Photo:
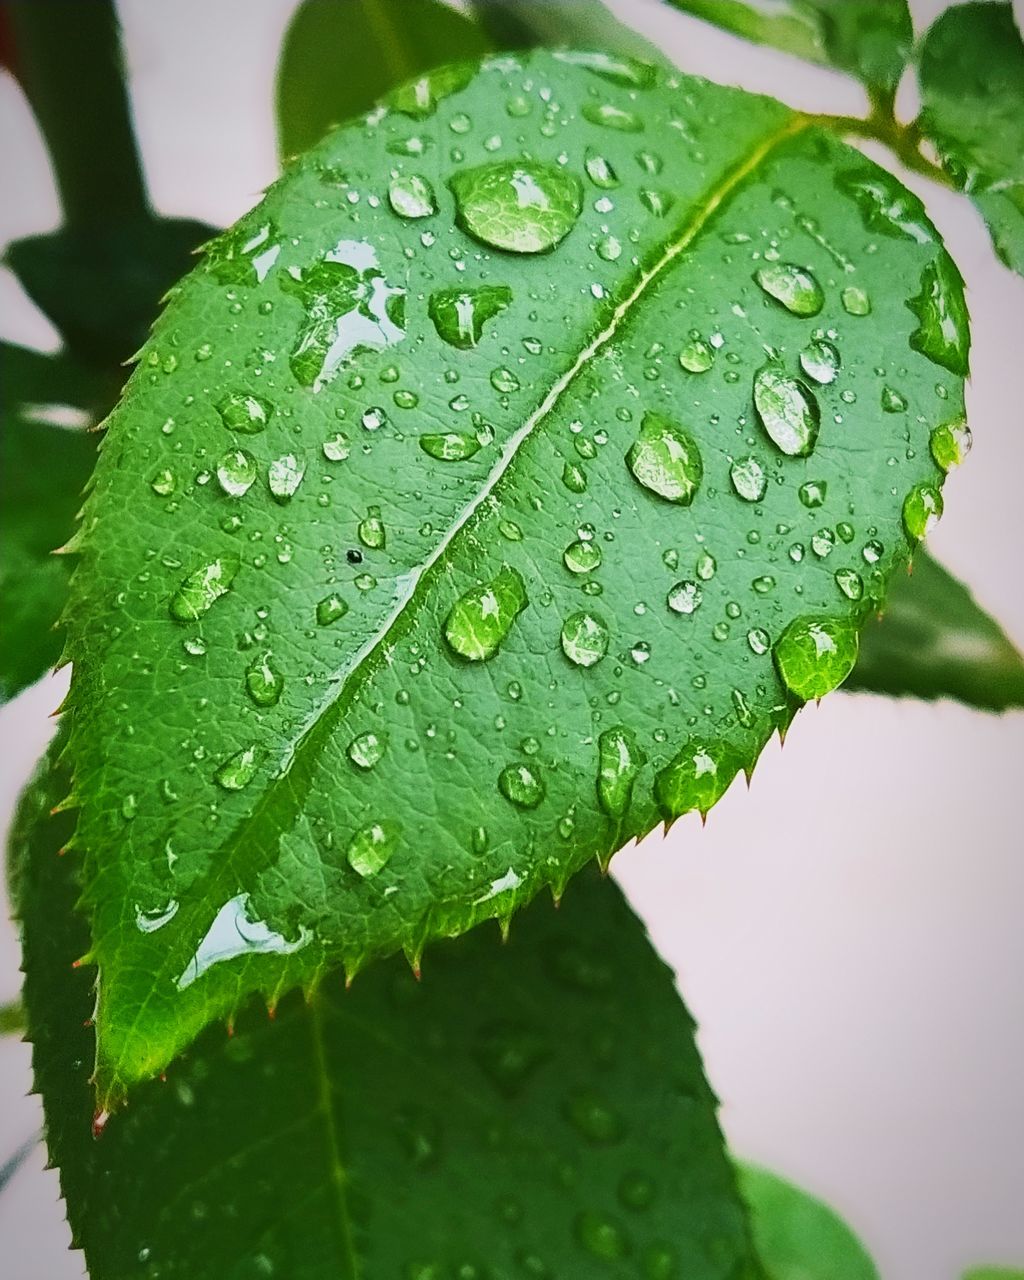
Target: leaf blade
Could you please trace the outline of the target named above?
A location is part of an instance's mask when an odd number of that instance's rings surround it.
[[[75,787],[100,979],[100,1092],[105,1100],[157,1069],[248,989],[275,996],[343,962],[353,974],[371,957],[402,948],[416,964],[426,942],[511,913],[547,884],[559,892],[576,868],[689,808],[707,809],[796,706],[772,666],[771,640],[791,645],[800,671],[820,645],[846,647],[829,680],[848,671],[855,628],[909,549],[894,479],[912,487],[915,519],[927,521],[939,499],[926,434],[937,417],[960,414],[967,339],[956,274],[910,194],[879,258],[852,263],[878,188],[895,181],[780,105],[604,56],[535,54],[524,64],[490,63],[470,87],[461,70],[396,101],[400,108],[328,139],[212,250],[164,316],[105,441],[76,579],[72,755],[84,784]],[[412,165],[438,206],[426,240],[378,198],[380,154],[418,139]],[[516,179],[529,194],[524,219],[507,218],[488,141],[525,98],[536,137]],[[426,296],[454,285],[500,297],[474,346],[472,324],[447,344]],[[525,583],[526,608],[458,650],[443,638],[447,623],[499,605],[499,582]],[[822,323],[843,331],[847,354],[812,390],[792,376]],[[597,787],[600,732],[626,727],[624,769],[643,757],[634,788]],[[772,273],[772,294],[757,282],[763,236],[800,237],[794,293]],[[236,444],[262,478],[240,497],[211,487],[215,454]],[[481,185],[472,206],[457,208],[443,139],[462,128],[457,166]],[[441,426],[473,439],[454,462],[418,447],[415,433]],[[753,447],[766,484],[757,508],[736,489],[731,466]],[[849,179],[828,208],[828,236],[803,211],[818,204],[823,165]],[[493,225],[549,252],[479,252]],[[665,350],[682,305],[709,340]],[[172,898],[180,908],[152,934],[131,925],[133,910],[156,913]],[[573,119],[574,165],[564,172],[553,118]],[[354,325],[364,346],[334,372],[330,353]],[[916,341],[940,308],[955,344]],[[130,540],[92,513],[132,511]],[[827,475],[830,497],[804,502],[802,481]],[[178,490],[153,497],[152,474],[174,468]],[[632,795],[627,813],[607,813],[598,795]],[[692,132],[712,117],[709,151],[694,150]],[[631,253],[600,252],[613,226]],[[766,348],[786,371],[763,377]],[[754,417],[751,385],[771,385]],[[672,189],[650,187],[660,160]],[[116,685],[120,710],[95,692]],[[133,740],[116,756],[97,744]],[[840,588],[840,564],[861,586]],[[219,951],[224,929],[244,938]],[[324,333],[332,305],[343,322]]]
[[[658,1275],[678,1270],[699,1280],[757,1274],[746,1218],[716,1122],[714,1097],[703,1078],[691,1024],[671,978],[613,883],[590,874],[573,887],[559,912],[539,901],[525,914],[507,947],[481,932],[441,948],[421,985],[399,964],[381,966],[346,993],[337,979],[311,1002],[284,1001],[273,1024],[251,1007],[238,1019],[232,1038],[212,1027],[162,1083],[150,1082],[92,1138],[90,977],[67,966],[88,938],[74,907],[76,866],[54,852],[67,833],[68,816],[48,814],[67,781],[43,774],[24,801],[14,842],[34,1067],[75,1242],[85,1253],[93,1280],[113,1280],[147,1265],[193,1280],[263,1272],[303,1280],[342,1276],[425,1278],[485,1264],[497,1273],[558,1274],[600,1280],[620,1255]]]
[[[988,224],[998,258],[1018,274],[1024,274],[1024,44],[1009,1],[951,5],[926,32],[918,59],[922,106],[919,126],[937,147],[944,165],[959,187],[969,195]]]

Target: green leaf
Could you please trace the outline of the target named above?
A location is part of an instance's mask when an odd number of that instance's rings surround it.
[[[750,1209],[755,1243],[769,1280],[879,1280],[879,1273],[863,1246],[833,1210],[809,1194],[768,1171],[752,1165],[738,1163],[737,1170],[741,1192]]]
[[[1024,275],[1024,46],[1010,3],[992,1],[955,5],[942,14],[926,34],[921,48],[919,74],[923,108],[919,125],[935,144],[945,167],[959,187],[968,193],[988,224],[998,256],[1011,269]]]
[[[211,1027],[162,1082],[150,1082],[92,1138],[92,981],[68,965],[87,942],[83,921],[74,910],[76,858],[54,854],[69,832],[67,815],[47,816],[67,781],[44,774],[24,800],[15,838],[34,1067],[75,1241],[85,1252],[92,1280],[155,1274],[199,1280],[268,1275],[297,1280],[528,1276],[598,1280],[613,1273],[726,1280],[757,1276],[747,1225],[685,1010],[669,973],[613,883],[592,874],[579,878],[558,910],[541,900],[522,916],[507,946],[485,931],[437,948],[419,985],[401,962],[378,966],[347,992],[335,976],[307,1004],[297,994],[282,1003],[274,1021],[251,1007],[238,1019],[231,1038]]]
[[[1024,1280],[1024,1270],[1018,1268],[997,1266],[984,1266],[973,1268],[964,1274],[963,1280]]]
[[[881,621],[867,626],[862,636],[858,662],[844,688],[900,696],[911,696],[928,699],[951,698],[983,710],[1003,711],[1024,706],[1024,659],[996,621],[977,604],[967,588],[921,549],[914,558],[913,574],[894,583]]]
[[[99,980],[99,1090],[104,1101],[159,1069],[211,1019],[228,1015],[247,992],[315,987],[323,971],[404,949],[415,964],[426,943],[514,909],[659,823],[712,805],[802,700],[819,697],[850,673],[857,631],[942,505],[929,430],[962,417],[968,339],[960,279],[915,198],[862,156],[782,105],[610,55],[535,54],[470,73],[462,66],[392,98],[392,109],[334,134],[294,166],[257,209],[218,241],[163,314],[106,435],[85,515],[69,617],[76,805]],[[164,928],[147,934],[133,920],[178,904]],[[409,218],[410,199],[437,211]]]
[[[142,346],[164,294],[191,265],[196,248],[215,234],[215,228],[190,219],[160,219],[146,213],[126,219],[87,227],[69,227],[12,242],[5,251],[5,259],[35,303],[52,321],[76,356],[107,366],[118,366]]]
[[[65,354],[52,356],[0,342],[0,544],[0,590],[4,603],[0,660],[0,703],[7,701],[57,662],[63,643],[54,629],[67,594],[68,566],[66,558],[51,553],[73,533],[74,521],[95,457],[95,438],[81,428],[93,426],[115,393],[108,380]],[[75,427],[54,425],[54,417],[73,409],[79,422]]]
[[[487,30],[497,47],[503,49],[524,49],[539,46],[559,46],[602,49],[615,54],[636,57],[652,62],[666,61],[663,53],[641,35],[620,21],[601,0],[574,0],[571,5],[550,3],[546,0],[472,0],[472,7],[481,25]]]
[[[289,24],[279,66],[277,84],[277,114],[280,152],[285,157],[294,155],[316,143],[330,127],[367,111],[392,87],[455,60],[476,60],[493,48],[485,33],[475,22],[439,0],[345,0],[303,0]]]
[[[676,7],[759,44],[766,44],[820,64],[834,67],[860,78],[872,93],[888,100],[894,94],[909,57],[913,41],[912,20],[906,0],[777,0],[769,6],[754,0],[668,0]]]

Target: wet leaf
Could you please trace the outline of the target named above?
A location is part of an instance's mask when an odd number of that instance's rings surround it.
[[[833,1280],[879,1280],[879,1273],[863,1246],[835,1211],[811,1195],[767,1170],[743,1163],[736,1165],[741,1192],[750,1209],[755,1243],[769,1280],[808,1280],[812,1277]]]
[[[1024,658],[996,621],[979,606],[968,589],[922,550],[914,558],[912,575],[894,582],[881,621],[868,624],[861,637],[860,656],[845,688],[898,696],[909,696],[927,699],[950,698],[983,710],[1003,711],[1024,706]]]
[[[7,700],[40,677],[61,656],[62,640],[55,628],[67,591],[69,560],[51,553],[74,532],[74,522],[95,457],[96,437],[86,433],[116,392],[104,377],[66,355],[46,355],[8,344],[0,344],[0,544],[0,584],[4,613],[0,651],[0,703]]]
[[[277,117],[280,154],[288,158],[316,143],[330,127],[368,110],[392,87],[444,64],[463,59],[478,59],[493,47],[481,27],[441,0],[306,0],[297,7],[286,32],[277,79]]]
[[[160,318],[107,433],[86,510],[70,609],[73,794],[99,981],[97,1082],[104,1102],[163,1067],[206,1024],[258,989],[273,999],[343,964],[350,973],[401,948],[415,964],[427,943],[513,911],[660,822],[710,807],[803,701],[831,689],[854,665],[858,630],[939,510],[943,473],[929,450],[931,430],[960,419],[968,339],[959,277],[914,197],[857,153],[779,104],[676,75],[624,55],[540,53],[442,72],[391,93],[388,109],[335,133],[296,163],[257,209],[217,240]],[[435,194],[437,213],[410,219],[390,205],[389,184],[413,173]],[[761,283],[783,239],[796,290]],[[601,795],[627,796],[626,812],[608,813]],[[377,741],[369,767],[359,763],[367,733]],[[900,211],[887,235],[876,226],[890,206]],[[605,777],[610,758],[630,781]]]
[[[784,0],[777,0],[769,6],[753,0],[668,0],[676,7],[759,44],[766,44],[820,64],[836,67],[861,79],[872,92],[885,97],[893,94],[908,60],[913,40],[911,16],[906,0]]]
[[[630,1274],[720,1280],[757,1274],[746,1221],[686,1012],[663,965],[613,882],[588,873],[569,889],[559,911],[539,900],[518,920],[506,947],[488,930],[436,948],[419,984],[400,960],[378,966],[347,991],[335,974],[308,1003],[293,993],[270,1022],[264,1009],[245,1008],[229,1036],[212,1026],[162,1080],[148,1083],[93,1136],[91,977],[69,966],[89,939],[74,906],[78,866],[56,852],[68,833],[68,816],[48,814],[67,780],[43,776],[24,799],[14,841],[36,1083],[43,1096],[50,1156],[58,1166],[74,1240],[85,1253],[92,1280],[158,1275],[165,1280],[276,1276],[297,1280],[528,1276],[607,1277],[609,1251],[629,1258]]]
[[[1010,2],[958,4],[945,11],[928,31],[921,47],[919,73],[923,111],[919,122],[926,136],[933,141],[950,176],[970,197],[987,222],[998,257],[1012,270],[1024,275],[1024,45]]]

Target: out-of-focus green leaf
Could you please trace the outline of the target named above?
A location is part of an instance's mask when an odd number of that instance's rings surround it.
[[[769,1280],[879,1280],[879,1273],[868,1254],[852,1232],[833,1210],[811,1195],[767,1170],[749,1164],[737,1164],[741,1193],[749,1208],[756,1247]]]
[[[191,267],[195,250],[217,233],[213,227],[189,219],[161,219],[144,212],[125,221],[61,228],[56,231],[15,241],[7,247],[5,259],[37,306],[48,316],[70,347],[79,357],[106,366],[121,365],[142,346],[165,293]]]
[[[984,710],[1000,711],[1024,706],[1024,659],[996,622],[976,603],[968,589],[921,549],[914,559],[912,575],[894,581],[882,620],[868,625],[862,634],[859,660],[844,689],[929,699],[951,698]]]
[[[25,1027],[25,1018],[24,1007],[19,999],[0,1006],[0,1034],[10,1034],[23,1031]]]
[[[50,554],[73,533],[74,520],[95,456],[96,437],[82,428],[94,426],[117,392],[115,383],[66,354],[46,355],[9,344],[0,344],[0,598],[0,702],[6,701],[42,675],[59,657],[62,642],[54,628],[67,595],[68,569],[66,559]],[[75,425],[57,426],[54,421],[70,413]]]
[[[1010,3],[999,0],[980,0],[952,7],[941,15],[925,36],[920,55],[921,129],[935,144],[951,177],[971,198],[987,222],[997,254],[1007,266],[1024,276],[1024,45]]]
[[[980,1267],[973,1268],[964,1274],[963,1280],[1024,1280],[1024,1269],[1010,1267],[985,1265]]]
[[[68,833],[68,814],[49,815],[68,783],[58,772],[40,777],[23,800],[13,843],[36,1083],[43,1095],[50,1155],[58,1165],[75,1241],[85,1252],[92,1280],[220,1280],[270,1276],[291,1280],[479,1280],[496,1277],[685,1277],[689,1280],[758,1280],[748,1223],[722,1141],[687,1015],[669,973],[613,883],[590,872],[571,887],[557,913],[549,900],[535,903],[517,922],[506,947],[490,929],[435,949],[420,984],[401,960],[377,967],[346,992],[338,975],[307,1003],[297,993],[282,1003],[273,1022],[251,1006],[237,1021],[232,1038],[212,1026],[162,1082],[149,1082],[92,1138],[91,976],[69,965],[88,943],[86,923],[74,910],[76,855],[56,856]],[[140,917],[140,926],[159,931],[159,920]]]
[[[366,112],[393,87],[442,64],[479,58],[494,47],[478,24],[439,0],[304,0],[294,14],[287,31],[278,70],[277,105],[279,148],[282,156],[291,156],[316,143],[330,127]]]
[[[913,42],[912,20],[906,0],[774,0],[767,4],[754,0],[668,0],[678,8],[758,43],[770,45],[817,63],[834,67],[860,78],[874,95],[891,98],[906,65]]]
[[[653,62],[664,62],[665,58],[661,51],[644,37],[618,19],[601,0],[574,0],[570,3],[553,3],[549,0],[473,0],[473,7],[482,26],[488,31],[496,46],[503,49],[558,46],[582,49],[600,49],[612,53],[641,58]]]

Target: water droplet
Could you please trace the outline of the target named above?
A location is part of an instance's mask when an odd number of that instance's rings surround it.
[[[630,1252],[630,1244],[628,1238],[615,1221],[607,1215],[591,1211],[584,1211],[577,1216],[575,1227],[577,1239],[586,1251],[596,1257],[608,1261],[616,1261],[627,1257]]]
[[[587,485],[586,473],[577,465],[567,461],[563,467],[562,482],[569,491],[576,494],[580,494],[586,491]]]
[[[482,337],[484,325],[512,303],[512,292],[507,286],[485,286],[474,289],[449,289],[432,292],[428,304],[428,313],[439,336],[451,346],[465,350],[476,346]]]
[[[590,147],[586,150],[584,163],[587,174],[594,185],[602,189],[614,189],[620,185],[620,180],[610,161]]]
[[[570,1123],[590,1142],[601,1145],[619,1141],[624,1136],[624,1126],[620,1115],[601,1095],[590,1089],[584,1088],[570,1093],[565,1102],[565,1114]]]
[[[818,699],[838,687],[852,671],[858,652],[858,634],[853,622],[840,618],[801,617],[790,622],[774,645],[773,656],[778,673],[789,690],[802,701]]]
[[[283,676],[272,666],[270,653],[264,653],[255,657],[246,672],[245,681],[246,690],[256,706],[267,707],[275,705],[279,700],[283,691],[284,683]]]
[[[358,524],[357,534],[360,541],[366,548],[376,550],[383,549],[386,544],[386,530],[381,516],[379,507],[370,507],[367,516]]]
[[[368,770],[374,768],[384,756],[387,744],[387,735],[368,731],[359,735],[352,740],[347,749],[347,753],[350,760],[361,769]]]
[[[469,433],[446,432],[442,433],[429,433],[419,436],[420,448],[431,457],[439,461],[454,462],[466,461],[474,456],[481,447],[477,438]]]
[[[910,346],[934,362],[961,376],[968,376],[969,366],[970,332],[962,278],[950,255],[944,250],[923,269],[920,281],[920,293],[905,303],[918,319],[920,325],[909,337]]]
[[[318,625],[323,626],[329,625],[341,618],[348,612],[348,605],[339,595],[332,593],[319,601],[316,607],[316,617]]]
[[[522,809],[533,809],[539,806],[546,794],[546,789],[540,777],[526,763],[515,763],[504,768],[499,775],[498,786],[502,795],[513,804]]]
[[[812,509],[820,507],[824,504],[827,494],[827,484],[824,480],[818,481],[813,480],[806,482],[799,487],[798,494],[800,502],[807,508]]]
[[[287,454],[270,461],[268,472],[268,482],[270,491],[275,500],[282,503],[288,502],[294,495],[302,481],[305,471],[305,461],[294,454]]]
[[[641,1262],[644,1280],[675,1280],[678,1275],[678,1258],[675,1250],[667,1244],[655,1243],[646,1247],[643,1252]],[[742,1265],[736,1274],[743,1272]]]
[[[830,342],[824,339],[813,340],[801,353],[800,358],[801,368],[805,374],[820,385],[828,385],[834,381],[841,367],[841,358],[838,349]]]
[[[682,505],[690,505],[703,478],[703,463],[696,441],[687,432],[663,415],[649,410],[643,417],[638,438],[625,457],[631,473],[641,485],[668,501]]]
[[[733,462],[730,471],[730,477],[736,493],[744,500],[752,503],[762,501],[767,488],[767,476],[763,466],[758,459],[751,456]]]
[[[420,219],[433,215],[437,210],[436,196],[430,182],[422,176],[413,174],[394,177],[389,185],[388,196],[391,208],[398,215],[407,219]]]
[[[525,159],[515,162],[498,162],[457,173],[449,182],[456,199],[458,224],[466,231],[484,244],[515,253],[536,253],[550,251],[572,230],[582,210],[582,185],[575,176],[551,165]]]
[[[400,824],[386,819],[366,826],[357,831],[349,843],[346,855],[349,865],[361,878],[368,878],[377,874],[387,863],[395,852],[401,832]]]
[[[852,197],[860,211],[867,230],[895,238],[905,238],[921,244],[934,240],[932,229],[921,201],[889,174],[879,168],[850,170],[840,173],[836,180],[836,187]]]
[[[908,494],[904,502],[902,512],[904,527],[911,542],[920,541],[930,532],[943,513],[943,500],[940,491],[933,484],[923,483],[914,487]]]
[[[686,615],[693,614],[701,604],[703,599],[703,592],[696,582],[690,581],[683,581],[675,584],[668,593],[667,598],[668,607],[677,613]]]
[[[272,412],[272,405],[263,398],[243,392],[235,392],[227,395],[218,402],[217,408],[226,428],[245,434],[256,434],[265,430]]]
[[[605,813],[616,819],[622,819],[628,811],[637,774],[646,761],[646,755],[638,744],[634,732],[622,725],[602,732],[598,741],[598,756],[599,762],[596,786],[599,804]]]
[[[507,1097],[518,1097],[536,1069],[551,1056],[550,1046],[537,1031],[522,1023],[502,1021],[485,1027],[474,1055],[481,1068],[496,1088]]]
[[[390,108],[413,119],[424,119],[434,114],[440,101],[466,87],[472,79],[476,69],[475,65],[467,62],[457,62],[434,70],[400,86],[386,96],[385,101]]]
[[[679,362],[682,368],[688,372],[695,374],[707,372],[714,364],[715,353],[711,345],[700,339],[692,339],[682,350],[679,355]]]
[[[254,458],[243,449],[228,450],[220,459],[217,466],[217,477],[222,490],[231,497],[243,497],[248,491],[257,478],[257,465]]]
[[[493,388],[503,394],[510,394],[520,389],[520,383],[518,377],[509,369],[502,366],[491,371],[490,381]]]
[[[907,407],[907,401],[901,394],[891,387],[887,385],[882,388],[880,401],[883,411],[890,413],[906,412]]]
[[[365,431],[374,432],[387,425],[389,420],[385,409],[380,406],[373,406],[366,409],[362,414],[360,420]]]
[[[239,561],[232,557],[222,556],[195,570],[184,579],[170,602],[170,614],[176,621],[187,622],[196,621],[207,613],[211,606],[228,591],[239,569]]]
[[[939,425],[930,434],[930,449],[933,460],[945,473],[962,464],[969,453],[973,443],[971,432],[963,417]]]
[[[639,1172],[633,1171],[626,1173],[620,1180],[618,1188],[619,1201],[628,1208],[639,1211],[649,1208],[656,1196],[656,1188],[654,1182],[647,1176]]]
[[[253,779],[257,771],[259,762],[259,752],[254,744],[237,752],[222,763],[214,773],[214,781],[223,789],[229,791],[239,791],[245,788]]]
[[[834,578],[839,589],[846,598],[854,601],[862,599],[864,588],[863,580],[855,570],[847,568],[836,571]]]
[[[793,314],[802,317],[809,317],[819,314],[824,304],[824,292],[814,275],[808,270],[792,263],[774,262],[755,271],[754,279],[763,291]]]
[[[759,656],[763,656],[767,652],[770,647],[770,638],[767,632],[760,628],[756,628],[749,631],[747,635],[748,645],[753,653]]]
[[[671,820],[696,809],[704,816],[724,794],[740,767],[740,758],[733,748],[724,742],[707,742],[690,738],[668,765],[658,773],[655,779],[655,797],[665,819]]]
[[[495,578],[468,591],[453,606],[445,622],[445,637],[453,651],[468,661],[481,661],[492,658],[509,632],[515,619],[528,603],[524,581],[518,571],[505,564]]]
[[[559,49],[554,51],[552,56],[559,61],[567,64],[586,68],[603,79],[624,87],[636,89],[648,89],[655,84],[657,77],[656,68],[650,64],[625,55],[615,55],[605,52],[571,49]]]
[[[586,120],[595,125],[620,132],[636,133],[644,130],[644,123],[641,117],[635,113],[618,107],[611,103],[587,101],[582,105],[581,114]]]
[[[648,210],[656,217],[664,217],[670,212],[675,202],[675,197],[669,192],[651,189],[644,189],[639,192],[641,201]]]
[[[764,367],[756,374],[754,384],[754,400],[758,415],[767,434],[783,454],[794,457],[807,457],[814,449],[820,427],[820,410],[815,396],[806,385],[770,365]]]
[[[717,568],[717,564],[714,557],[708,551],[702,551],[696,563],[696,573],[698,578],[702,581],[706,582],[711,580],[715,575]]]
[[[573,573],[582,574],[591,572],[599,567],[602,561],[602,555],[599,547],[592,541],[577,540],[568,546],[563,554],[564,563]]]
[[[607,654],[609,643],[609,635],[607,624],[599,617],[585,611],[579,611],[569,616],[563,624],[561,631],[561,643],[563,651],[568,659],[576,665],[587,668],[592,667]]]
[[[174,474],[168,469],[162,469],[155,474],[150,482],[152,491],[159,496],[170,496],[176,490],[176,480]]]
[[[865,290],[858,286],[850,285],[842,290],[841,299],[844,310],[852,316],[861,317],[868,315],[871,311],[870,299]]]
[[[349,438],[343,432],[339,432],[323,442],[322,450],[328,461],[337,462],[346,460],[350,455],[351,450]]]

